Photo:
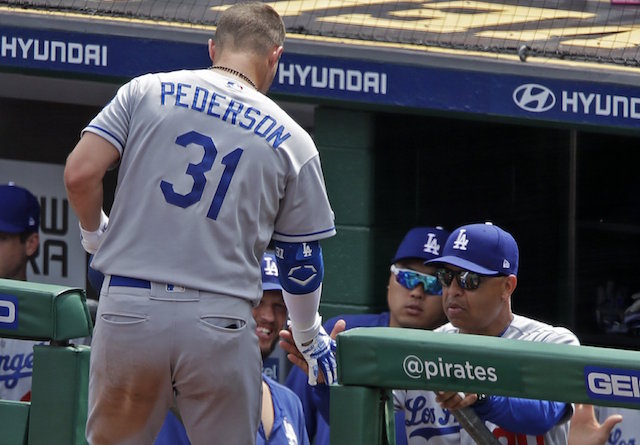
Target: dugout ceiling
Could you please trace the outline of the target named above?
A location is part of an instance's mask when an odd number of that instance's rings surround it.
[[[596,2],[562,2],[542,0],[523,6],[509,0],[489,1],[326,1],[271,2],[285,18],[289,33],[284,55],[270,94],[278,98],[313,103],[325,103],[387,111],[455,115],[570,127],[591,127],[623,132],[633,131],[640,126],[640,25],[635,24],[638,6]],[[216,15],[229,2],[143,1],[132,2],[36,1],[0,1],[0,71],[4,72],[0,95],[7,97],[44,99],[62,90],[57,87],[70,79],[83,90],[61,100],[96,105],[103,103],[113,94],[114,86],[131,77],[151,71],[206,67],[209,63],[205,42],[213,32]]]

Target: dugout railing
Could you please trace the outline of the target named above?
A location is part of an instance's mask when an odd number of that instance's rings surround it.
[[[469,335],[455,335],[410,329],[388,328],[355,328],[339,335],[337,352],[339,384],[331,387],[331,445],[381,444],[394,443],[392,388],[450,390],[631,408],[640,409],[640,352],[616,349],[543,343]],[[93,327],[84,289],[0,279],[0,337],[42,341],[48,343],[34,347],[31,402],[0,401],[0,445],[85,445],[90,347],[71,344],[71,340],[91,336]]]
[[[86,445],[85,428],[87,414],[88,378],[90,347],[70,343],[74,339],[90,337],[93,328],[90,313],[86,303],[86,295],[83,289],[0,279],[0,337],[40,341],[44,343],[33,347],[31,402],[0,400],[0,445]],[[10,379],[11,373],[29,372],[31,357],[20,357],[22,363],[1,363],[4,378]]]
[[[367,444],[373,445],[394,443],[393,406],[392,389],[451,390],[528,398],[640,409],[640,351],[545,343],[471,335],[456,335],[411,329],[391,328],[356,328],[337,335],[338,384],[331,387],[331,445]]]

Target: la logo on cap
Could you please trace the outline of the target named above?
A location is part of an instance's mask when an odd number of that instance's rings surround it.
[[[436,235],[433,233],[429,233],[428,236],[427,241],[424,245],[424,250],[422,250],[426,253],[430,253],[435,255],[439,255],[440,247],[442,247],[438,244]]]
[[[469,241],[466,236],[466,229],[461,229],[453,245],[453,249],[463,250],[467,250],[467,246]]]

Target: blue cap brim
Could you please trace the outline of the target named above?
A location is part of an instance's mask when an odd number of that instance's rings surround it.
[[[424,264],[448,264],[459,267],[465,270],[485,275],[497,275],[501,272],[487,269],[472,262],[455,256],[444,256],[433,260],[426,261]]]
[[[264,291],[268,291],[275,290],[282,291],[282,287],[278,284],[267,282],[263,282],[262,286],[262,290]]]
[[[7,233],[14,234],[21,233],[25,231],[24,227],[20,227],[0,221],[0,233]]]

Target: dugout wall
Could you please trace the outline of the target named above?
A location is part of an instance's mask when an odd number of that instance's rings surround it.
[[[640,120],[640,88],[636,69],[532,59],[522,63],[517,57],[489,57],[480,53],[430,51],[424,48],[291,36],[270,96],[287,103],[296,119],[305,119],[319,147],[339,235],[323,243],[327,268],[322,308],[325,318],[339,313],[384,310],[388,262],[404,232],[413,225],[442,225],[450,229],[465,223],[490,220],[514,233],[522,252],[520,283],[513,300],[515,311],[573,328],[585,343],[632,347],[636,342],[634,331],[615,332],[625,326],[621,315],[640,287],[634,265],[626,256],[640,247],[640,219],[638,215],[637,149]],[[120,82],[147,71],[207,66],[206,41],[213,29],[156,22],[3,8],[0,12],[0,108],[3,143],[0,159],[61,166],[84,124],[110,99]],[[80,49],[94,58],[45,60],[29,50],[37,42],[54,42],[70,54]],[[12,177],[14,171],[0,161],[0,182]],[[69,232],[69,247],[83,254],[77,238]],[[86,264],[69,260],[68,267],[85,270]]]

